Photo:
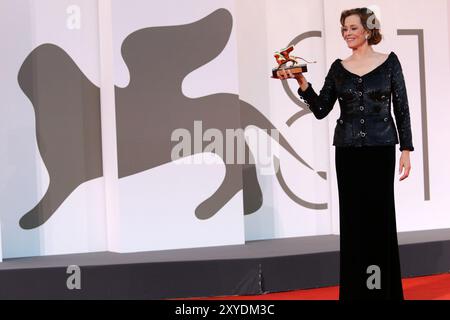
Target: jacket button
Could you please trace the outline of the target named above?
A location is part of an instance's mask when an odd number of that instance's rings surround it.
[[[388,118],[386,116],[383,120],[385,121],[383,122],[387,122],[388,120]]]
[[[363,111],[364,110],[364,106],[360,106],[360,110]]]
[[[366,121],[364,119],[360,119],[360,123],[362,124]]]
[[[360,91],[359,91],[356,93],[360,96],[362,96],[362,92]]]
[[[365,137],[366,133],[361,131],[360,132],[361,137]]]
[[[362,78],[358,78],[358,82],[361,83],[362,82]]]
[[[343,124],[343,120],[341,118],[339,121],[340,124]]]

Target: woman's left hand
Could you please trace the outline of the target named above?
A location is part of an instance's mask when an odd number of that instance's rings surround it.
[[[411,169],[410,158],[410,151],[408,150],[403,150],[400,158],[399,169],[399,174],[401,174],[404,167],[404,174],[400,177],[399,181],[401,181],[408,177]]]

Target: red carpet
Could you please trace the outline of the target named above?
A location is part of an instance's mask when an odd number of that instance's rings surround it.
[[[450,300],[450,273],[445,273],[436,275],[410,278],[406,278],[402,279],[405,300]],[[260,300],[338,300],[338,286],[331,287],[327,287],[314,289],[292,291],[252,296],[241,296],[215,297],[201,298],[207,300],[219,300],[223,299],[238,300],[242,299],[253,300],[251,299]]]

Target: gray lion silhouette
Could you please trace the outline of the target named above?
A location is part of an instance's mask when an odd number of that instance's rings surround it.
[[[202,121],[203,129],[214,128],[219,130],[225,135],[225,130],[243,128],[252,125],[269,131],[276,128],[260,111],[234,94],[219,93],[192,99],[182,95],[181,84],[186,75],[217,57],[224,48],[230,36],[233,22],[230,12],[222,8],[193,23],[183,25],[145,28],[133,32],[123,42],[121,52],[130,74],[130,82],[125,88],[115,87],[116,104],[118,173],[120,178],[141,172],[172,161],[171,154],[174,142],[170,138],[173,131],[178,128],[191,128],[195,120]],[[36,48],[27,56],[18,73],[18,83],[33,105],[36,119],[36,134],[39,151],[49,173],[50,183],[47,191],[38,204],[20,219],[20,226],[25,229],[35,228],[46,222],[64,201],[81,183],[103,176],[101,149],[100,107],[99,88],[92,84],[65,51],[53,44],[43,44]],[[198,219],[208,219],[221,209],[238,191],[243,190],[244,214],[251,214],[260,208],[263,200],[254,163],[248,161],[244,164],[226,164],[226,173],[223,181],[215,192],[196,207],[195,214]],[[277,176],[283,188],[295,202],[318,209],[326,208],[326,204],[315,204],[302,200],[289,191],[278,170]],[[280,133],[279,144],[305,166],[313,170],[295,151]],[[254,159],[251,151],[245,143],[245,150],[250,159]],[[320,177],[325,179],[325,172],[317,172]]]

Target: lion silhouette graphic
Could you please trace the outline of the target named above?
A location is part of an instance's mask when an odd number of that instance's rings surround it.
[[[243,128],[252,125],[265,130],[275,130],[275,126],[255,107],[239,98],[237,94],[219,93],[192,99],[183,95],[181,88],[183,79],[191,72],[216,58],[226,46],[231,33],[233,22],[232,16],[228,10],[222,8],[195,22],[183,25],[145,28],[132,33],[122,42],[121,53],[130,74],[129,84],[124,88],[115,86],[118,171],[119,178],[135,174],[170,162],[173,143],[170,138],[173,131],[178,128],[191,128],[195,121],[202,121],[203,129],[214,128],[220,130],[225,137],[225,130]],[[20,226],[24,229],[31,229],[43,225],[65,200],[81,183],[103,176],[100,118],[100,91],[83,73],[66,52],[56,45],[47,43],[37,47],[27,56],[18,73],[18,82],[22,90],[31,102],[35,112],[38,149],[49,173],[50,181],[48,189],[40,202],[20,219]],[[244,214],[251,214],[261,207],[263,199],[257,176],[254,161],[243,164],[225,164],[226,170],[224,179],[216,191],[196,207],[195,216],[199,219],[208,219],[220,210],[238,191],[243,190]],[[326,208],[326,204],[312,204],[293,195],[284,183],[280,171],[277,176],[283,188],[294,201],[320,209]],[[280,134],[279,144],[304,165],[313,170],[295,151],[284,137]],[[253,154],[246,143],[245,152],[253,159]],[[325,172],[317,172],[320,177],[325,179]]]

